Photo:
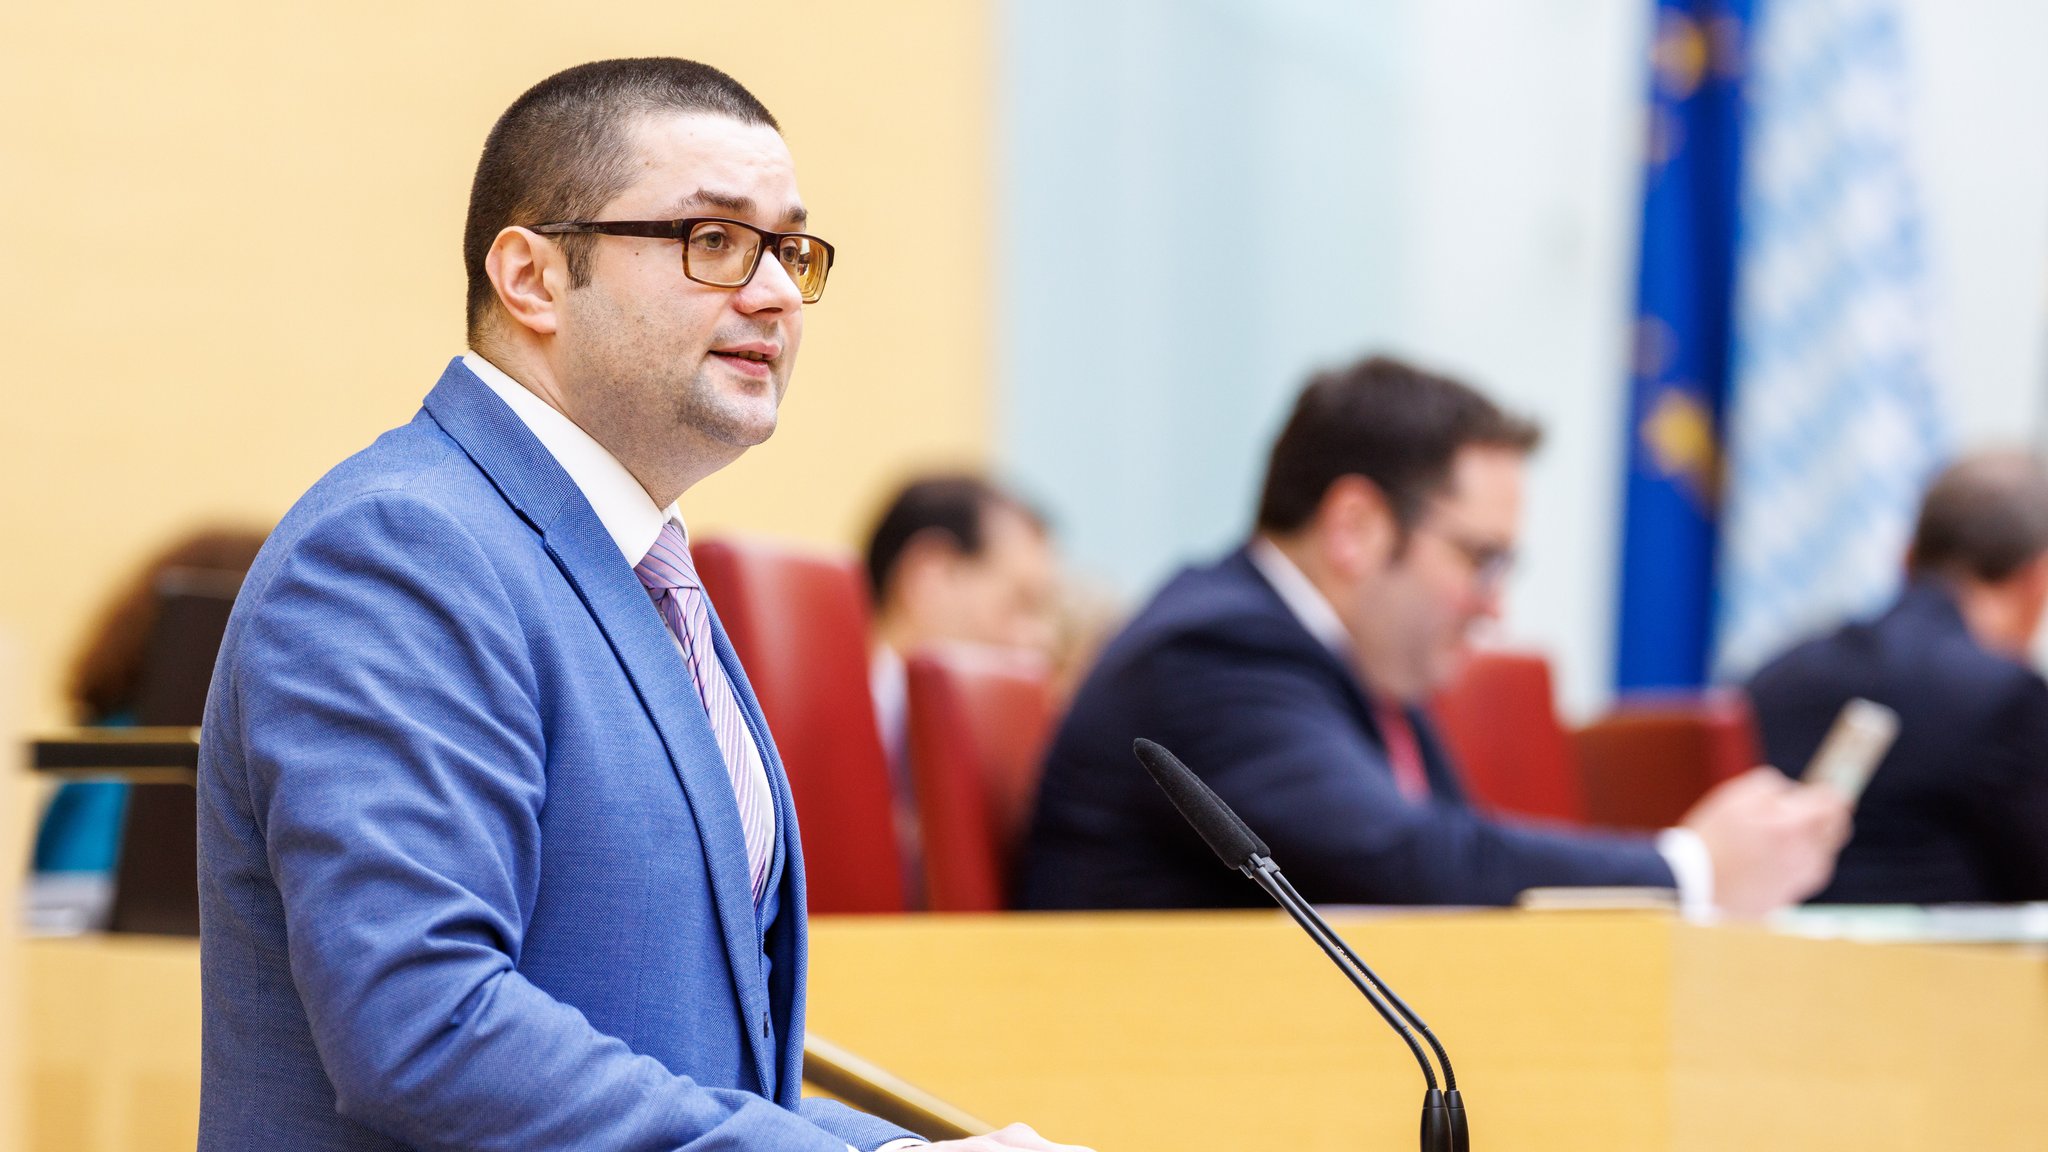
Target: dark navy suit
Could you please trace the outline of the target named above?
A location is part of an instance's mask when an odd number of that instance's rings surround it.
[[[2048,900],[2048,685],[2030,667],[1982,648],[1969,633],[1953,598],[1939,582],[1913,583],[1886,614],[1797,647],[1758,673],[1749,686],[1769,761],[1790,772],[1802,772],[1845,702],[1859,695],[1895,709],[1902,717],[1898,740],[1872,778],[1855,814],[1855,833],[1838,860],[1832,883],[1813,899],[1841,903],[1926,903]]]
[[[238,596],[209,695],[198,776],[203,1017],[201,1150],[563,1149],[867,1149],[904,1133],[835,1103],[800,1100],[806,947],[802,858],[785,776],[744,673],[714,621],[714,642],[762,754],[776,801],[779,838],[766,902],[755,907],[736,799],[719,749],[680,652],[629,563],[571,478],[507,406],[459,362],[450,365],[416,417],[323,477],[272,533]]]
[[[1309,899],[1325,903],[1498,905],[1537,885],[1672,885],[1669,869],[1648,840],[1554,831],[1488,820],[1466,805],[1453,767],[1422,713],[1411,712],[1434,796],[1426,803],[1410,803],[1396,787],[1369,703],[1349,667],[1305,629],[1242,550],[1216,564],[1179,573],[1106,649],[1050,748],[1027,852],[1022,890],[1025,905],[1040,908],[1148,908],[1256,905],[1267,899],[1250,881],[1224,868],[1180,818],[1131,754],[1132,739],[1147,736],[1174,751],[1268,842],[1277,861]]]

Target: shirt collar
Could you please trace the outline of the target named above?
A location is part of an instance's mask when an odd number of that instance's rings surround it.
[[[1352,646],[1349,634],[1331,603],[1288,556],[1268,536],[1256,535],[1247,548],[1248,559],[1267,582],[1306,631],[1348,665],[1351,658]]]
[[[679,508],[673,504],[666,509],[656,506],[638,481],[609,451],[566,416],[494,364],[470,350],[462,358],[465,366],[503,400],[557,461],[584,496],[629,563],[637,566],[651,549],[666,522],[672,519],[683,529]]]

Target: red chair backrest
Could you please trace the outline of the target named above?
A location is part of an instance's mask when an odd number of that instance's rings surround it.
[[[1546,658],[1530,652],[1475,652],[1458,678],[1435,699],[1432,710],[1446,744],[1456,758],[1469,799],[1482,811],[1578,823],[1586,821],[1585,804],[1569,740],[1556,715],[1549,667]]]
[[[1638,697],[1620,702],[1612,713],[1575,734],[1574,741],[1585,789],[1588,818],[1594,823],[1621,828],[1656,829],[1673,826],[1710,787],[1747,770],[1760,760],[1759,744],[1749,703],[1740,691],[1725,689],[1706,692]]]
[[[1052,732],[1056,709],[1047,665],[1024,654],[958,645],[915,652],[907,661],[908,745],[922,831],[927,904],[932,911],[987,912],[1012,908],[1014,870],[1035,795],[1044,747]]]
[[[706,540],[691,547],[696,567],[758,698],[786,770],[799,815],[811,913],[889,913],[905,911],[904,869],[893,829],[890,784],[869,685],[868,608],[860,571],[852,558],[751,539]]]

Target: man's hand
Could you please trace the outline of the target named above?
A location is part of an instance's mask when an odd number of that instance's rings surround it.
[[[931,1144],[930,1149],[957,1152],[1005,1152],[1009,1150],[1030,1150],[1034,1152],[1090,1152],[1081,1146],[1054,1143],[1043,1138],[1027,1125],[1017,1122],[983,1136]]]
[[[1734,919],[1758,919],[1778,909],[1799,902],[1824,887],[1832,875],[1836,857],[1850,833],[1851,804],[1834,789],[1795,783],[1771,767],[1760,767],[1711,789],[1684,817],[1681,825],[1697,833],[1713,860],[1715,904]]]

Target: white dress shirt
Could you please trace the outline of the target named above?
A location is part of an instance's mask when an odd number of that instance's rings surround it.
[[[892,775],[907,772],[908,751],[907,668],[903,657],[887,643],[878,643],[873,650],[870,663],[870,684],[877,726]]]
[[[672,519],[689,539],[677,504],[660,509],[639,482],[608,450],[558,410],[473,350],[464,354],[462,363],[504,401],[568,474],[614,540],[629,565],[636,567],[652,548],[664,525]],[[750,770],[760,775],[757,783],[764,795],[771,794],[759,749],[750,741],[746,743]],[[924,1141],[904,1139],[883,1144],[876,1152],[887,1152],[922,1145]],[[671,635],[672,642],[681,650],[681,640]]]
[[[1351,639],[1334,607],[1290,558],[1267,536],[1257,535],[1247,549],[1247,557],[1307,632],[1338,656],[1347,668],[1354,666]],[[1691,919],[1711,919],[1713,903],[1713,869],[1711,856],[1698,834],[1685,828],[1668,828],[1656,835],[1655,847],[1672,872],[1679,893],[1681,909]]]

